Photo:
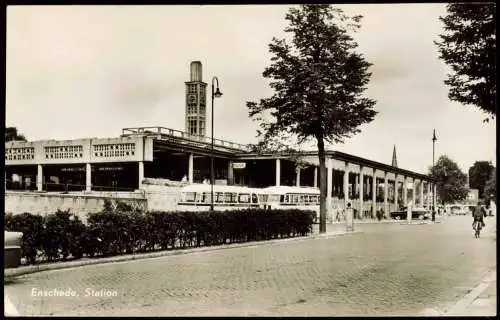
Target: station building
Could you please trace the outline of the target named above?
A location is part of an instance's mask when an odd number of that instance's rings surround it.
[[[281,153],[271,153],[265,154],[252,152],[249,146],[214,138],[213,151],[210,137],[205,137],[206,119],[206,84],[202,80],[202,67],[200,61],[191,62],[191,79],[186,84],[186,127],[184,131],[160,127],[124,128],[118,137],[108,138],[87,138],[70,140],[12,141],[5,143],[5,171],[6,191],[38,194],[67,193],[74,195],[89,195],[95,193],[147,193],[150,181],[165,181],[166,188],[184,183],[200,183],[210,178],[210,157],[214,156],[214,173],[216,183],[254,187],[264,187],[285,185],[319,187],[319,163],[317,151],[300,152],[295,154]],[[432,207],[432,192],[435,187],[431,178],[426,175],[397,167],[394,150],[392,165],[378,162],[329,149],[326,153],[327,179],[327,205],[329,212],[343,209],[349,201],[362,217],[373,217],[378,210],[382,210],[386,215],[411,201],[418,207]],[[155,209],[175,209],[171,207]],[[300,159],[299,166],[295,159]]]

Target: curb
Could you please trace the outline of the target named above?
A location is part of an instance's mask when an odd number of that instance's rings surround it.
[[[406,225],[408,224],[407,220],[392,220],[388,221],[369,221],[365,222],[361,221],[355,221],[355,225],[362,225],[367,224],[371,225],[384,224],[395,224]],[[429,224],[442,223],[442,221],[441,220],[432,222],[433,221],[427,220],[412,220],[412,224],[416,225],[423,224]],[[340,225],[345,224],[345,222],[333,222],[332,225]]]
[[[457,302],[449,309],[441,313],[440,316],[458,316],[464,313],[467,308],[473,303],[476,298],[490,286],[492,282],[496,282],[496,269],[488,271],[486,276],[481,280],[479,284],[475,286],[472,290]]]
[[[12,269],[4,269],[4,278],[16,277],[39,272],[58,270],[93,265],[148,259],[187,254],[214,251],[227,249],[251,247],[278,244],[288,242],[295,242],[300,241],[343,236],[364,233],[361,231],[354,231],[352,232],[336,232],[321,234],[316,234],[292,238],[267,240],[268,241],[255,241],[244,243],[240,243],[187,249],[169,250],[151,253],[135,254],[96,259],[88,258],[88,260],[79,260],[67,262],[57,262],[50,264],[20,267]]]

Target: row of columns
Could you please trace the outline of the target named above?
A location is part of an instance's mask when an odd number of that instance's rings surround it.
[[[332,180],[333,160],[328,158],[327,165],[327,194],[327,207],[330,208],[332,188]],[[346,207],[349,200],[348,196],[349,192],[349,163],[345,162],[343,179],[344,197],[344,206]],[[384,211],[387,215],[389,211],[388,194],[388,187],[389,183],[388,178],[388,172],[384,170]],[[364,167],[360,165],[360,173],[359,186],[361,191],[359,196],[360,208],[363,208],[364,200],[364,188],[363,173]],[[373,169],[372,180],[372,203],[376,203],[377,174],[377,169]],[[407,185],[410,178],[405,176],[403,179],[403,201],[404,205],[408,205],[408,189]],[[275,185],[280,187],[281,173],[281,163],[280,159],[276,159],[276,170]],[[394,204],[397,208],[398,202],[398,174],[395,174],[395,178],[394,182],[395,186],[394,191]],[[424,194],[423,181],[419,179],[419,189],[420,191],[419,204],[422,208],[424,205]],[[427,183],[428,190],[427,205],[429,208],[431,205],[431,183]],[[318,187],[318,167],[314,167],[314,187]],[[413,184],[412,193],[412,198],[415,203],[416,197],[416,179],[412,179]],[[297,168],[296,175],[296,186],[300,186],[300,168]],[[432,196],[433,204],[432,202],[433,207],[436,207],[436,198]],[[375,215],[376,207],[372,205],[372,214]],[[435,185],[434,185],[432,193],[435,193]]]

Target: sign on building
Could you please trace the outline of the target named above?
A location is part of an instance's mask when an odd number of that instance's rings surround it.
[[[233,169],[245,169],[246,167],[246,163],[244,162],[236,162],[234,163],[233,164]]]

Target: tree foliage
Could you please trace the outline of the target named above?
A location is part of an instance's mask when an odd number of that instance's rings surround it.
[[[492,173],[495,167],[490,162],[486,161],[476,161],[473,166],[469,168],[469,173],[468,171],[469,179],[469,187],[473,189],[478,189],[479,198],[483,198],[485,186],[487,181],[491,178]]]
[[[430,177],[436,180],[437,195],[443,204],[449,203],[453,203],[457,201],[464,200],[468,194],[468,189],[466,188],[467,178],[466,174],[462,172],[456,163],[446,156],[441,156],[436,163],[430,170]]]
[[[27,140],[23,134],[19,133],[16,127],[6,127],[5,132],[5,142],[14,141],[27,141]]]
[[[439,49],[440,58],[453,69],[444,83],[450,87],[449,99],[468,105],[475,105],[492,117],[496,116],[496,107],[495,103],[496,91],[495,61],[496,51],[496,23],[495,2],[478,4],[468,3],[452,3],[447,6],[447,15],[439,18],[444,24],[445,33],[440,36],[442,42],[435,42]]]
[[[362,55],[354,51],[358,46],[348,32],[355,31],[360,27],[361,16],[348,17],[341,10],[330,5],[304,5],[290,9],[285,18],[288,22],[285,32],[291,36],[292,40],[274,38],[268,47],[272,56],[270,65],[263,71],[263,77],[271,79],[270,86],[275,93],[270,97],[261,99],[257,102],[247,102],[250,117],[259,122],[260,128],[257,135],[261,144],[274,151],[281,136],[295,136],[300,144],[310,139],[316,140],[320,166],[320,231],[324,233],[326,220],[326,187],[325,142],[343,143],[345,139],[359,132],[359,126],[373,120],[376,114],[373,107],[376,101],[362,96],[370,79],[371,73],[367,72],[371,65]]]
[[[497,203],[496,182],[496,168],[494,168],[491,175],[490,179],[486,182],[484,190],[484,200],[489,204],[490,200],[495,201],[493,202]]]

